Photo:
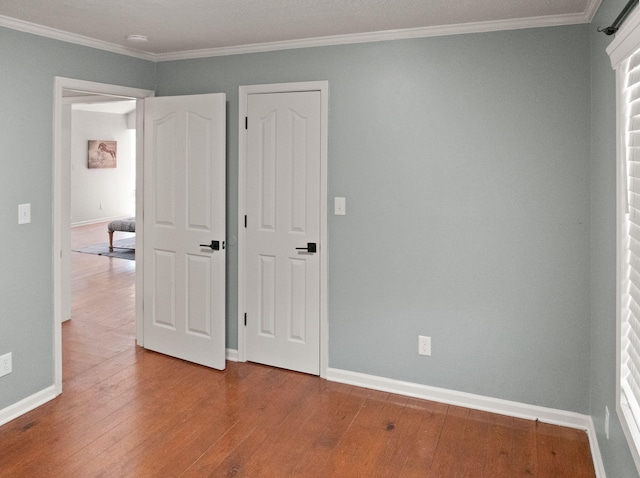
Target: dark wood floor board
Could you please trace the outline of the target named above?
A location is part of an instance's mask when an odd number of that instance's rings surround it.
[[[256,450],[268,437],[270,429],[282,421],[303,397],[300,375],[295,373],[280,373],[275,369],[267,375],[262,390],[266,392],[238,411],[237,416],[238,420],[231,429],[210,446],[182,476],[188,477],[209,476],[223,476],[227,473],[234,473],[233,477],[242,469],[246,462]],[[274,380],[276,375],[280,380]]]
[[[385,419],[386,415],[384,410],[388,408],[389,393],[372,390],[370,390],[366,397],[366,398],[354,420],[354,425],[369,427],[376,429],[383,426],[386,426]],[[400,414],[397,412],[396,416]]]
[[[515,478],[540,476],[537,471],[537,464],[536,421],[514,418],[512,422],[513,429],[512,432],[512,447],[511,466],[512,476]],[[489,475],[485,473],[485,478],[489,478]]]
[[[389,424],[394,426],[390,431],[390,438],[384,451],[377,457],[373,476],[376,478],[391,478],[403,476],[403,470],[408,461],[418,458],[414,452],[414,448],[417,441],[417,436],[421,429],[421,424],[426,410],[422,407],[413,406],[419,401],[415,399],[408,399],[400,415],[395,422]],[[420,469],[424,472],[427,468],[427,463],[416,463],[415,468]]]
[[[258,476],[279,478],[289,476],[295,468],[297,461],[301,459],[301,455],[307,452],[312,442],[306,428],[311,421],[321,419],[316,414],[323,406],[319,397],[324,393],[318,385],[318,381],[314,378],[309,381],[309,386],[303,393],[304,398],[297,405],[281,422],[272,429],[272,433],[261,445],[256,447],[255,451],[238,472],[236,476],[241,477],[251,477]]]
[[[490,442],[489,433],[492,422],[492,415],[485,412],[470,409],[466,422],[464,433],[460,445],[460,458],[456,474],[456,478],[475,478],[482,477],[485,469],[486,462],[489,452]]]
[[[512,465],[513,443],[513,418],[500,415],[493,414],[489,416],[490,424],[487,434],[487,438],[486,461],[483,475],[478,476],[501,478],[509,478],[513,476]]]
[[[234,363],[228,363],[227,368],[217,386],[223,396],[216,395],[210,409],[206,410],[207,419],[200,420],[197,415],[199,411],[195,409],[196,416],[189,420],[185,433],[172,443],[174,459],[164,459],[159,461],[153,453],[148,453],[144,460],[137,465],[143,467],[145,462],[153,463],[149,476],[165,477],[170,476],[178,476],[203,457],[198,467],[205,469],[211,466],[207,461],[207,452],[212,446],[216,446],[215,450],[220,451],[222,447],[222,438],[231,430],[237,431],[241,428],[238,423],[245,418],[245,425],[252,426],[250,419],[245,412],[253,406],[260,402],[259,397],[251,394],[251,390],[273,390],[275,386],[273,380],[269,379],[269,368],[260,366],[248,368],[240,367]],[[246,430],[241,433],[247,434]]]
[[[448,476],[455,477],[460,466],[461,460],[464,459],[463,455],[462,445],[470,410],[465,408],[450,405],[447,409],[447,413],[441,431],[432,464],[428,474],[426,476],[434,478]]]
[[[155,397],[155,402],[161,405],[172,397],[166,392],[172,389],[170,385],[166,386],[163,394],[153,393],[158,387],[152,382],[146,382],[140,387],[139,377],[132,376],[124,380],[115,380],[107,386],[95,389],[94,396],[85,396],[86,400],[78,402],[66,398],[64,394],[53,402],[53,410],[31,426],[26,433],[33,436],[44,448],[39,459],[23,463],[20,469],[16,470],[25,476],[41,476],[45,471],[53,476],[66,476],[75,461],[73,456],[96,457],[92,452],[96,447],[96,439],[104,444],[104,437],[112,436],[115,429],[123,423],[130,426],[134,423],[132,417],[139,423],[145,418],[153,419],[153,415],[148,413],[149,407],[145,397]],[[64,421],[66,427],[55,427],[58,421]],[[152,372],[161,372],[163,368],[159,367]],[[178,388],[176,394],[182,393]]]
[[[447,414],[448,406],[441,403],[426,401],[422,401],[418,408],[423,410],[422,418],[415,441],[412,447],[411,457],[405,462],[401,476],[413,477],[426,476],[431,476],[424,470],[431,470],[436,452]]]
[[[85,450],[73,457],[75,464],[72,468],[69,460],[65,465],[65,469],[71,469],[71,476],[134,476],[137,460],[142,453],[156,451],[156,461],[163,456],[158,448],[154,449],[160,437],[167,439],[173,430],[189,416],[189,411],[200,402],[205,392],[197,389],[202,384],[198,380],[198,370],[189,370],[182,374],[179,381],[172,384],[164,389],[161,400],[142,400],[139,410],[132,410],[132,414],[113,417],[117,424],[106,433],[94,440]],[[195,393],[183,393],[185,387],[196,388]],[[193,422],[192,426],[199,426]],[[164,387],[160,382],[158,386]]]
[[[377,455],[383,451],[388,439],[388,431],[381,428],[367,427],[359,425],[354,422],[348,429],[332,454],[329,463],[327,476],[362,476],[372,476]]]
[[[592,477],[590,466],[578,466],[575,464],[587,462],[593,466],[590,454],[587,450],[588,446],[587,436],[584,431],[555,426],[543,423],[537,423],[537,459],[539,476],[553,476],[559,478],[575,478]]]
[[[321,478],[330,476],[332,462],[334,452],[353,423],[367,396],[367,390],[357,394],[351,393],[350,387],[343,385],[339,387],[325,386],[330,401],[325,403],[325,407],[314,420],[308,422],[306,432],[310,443],[307,449],[300,456],[298,462],[290,474],[291,477],[303,476],[307,478]]]
[[[261,448],[268,447],[271,451],[271,441],[277,430],[284,424],[288,424],[287,419],[293,416],[292,422],[295,423],[297,416],[296,412],[306,400],[309,384],[307,377],[298,376],[293,384],[286,384],[278,390],[272,400],[259,409],[260,414],[256,422],[258,426],[253,428],[243,441],[216,467],[212,470],[213,476],[223,476],[230,473],[234,476],[251,476],[245,469],[255,469],[252,463],[256,456],[260,457],[259,452]],[[264,470],[265,476],[280,476],[278,470]],[[290,438],[290,430],[287,430],[288,435]]]

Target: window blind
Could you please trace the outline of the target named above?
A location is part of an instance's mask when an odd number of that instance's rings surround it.
[[[627,200],[625,229],[626,257],[625,267],[626,269],[624,289],[626,293],[623,302],[623,310],[621,328],[621,350],[622,354],[621,387],[622,398],[629,408],[635,422],[636,429],[640,428],[640,51],[628,59],[625,85],[626,117],[626,159],[625,163]]]

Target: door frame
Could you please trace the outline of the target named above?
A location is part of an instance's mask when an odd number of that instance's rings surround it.
[[[320,282],[320,342],[319,346],[320,354],[320,376],[326,379],[328,364],[328,270],[327,198],[328,144],[328,81],[311,81],[274,84],[239,86],[238,145],[239,168],[238,175],[238,360],[244,363],[247,359],[247,350],[245,321],[246,301],[246,230],[244,226],[244,217],[246,213],[247,147],[246,149],[247,133],[245,126],[245,118],[248,112],[248,97],[252,94],[282,93],[320,91],[321,110],[320,179]]]
[[[91,95],[110,97],[121,97],[125,99],[136,99],[136,217],[142,217],[143,209],[142,197],[143,189],[143,144],[144,98],[155,96],[155,91],[55,76],[53,96],[53,228],[52,254],[53,274],[53,301],[54,381],[55,395],[62,394],[62,322],[67,319],[64,316],[64,294],[67,287],[71,287],[70,279],[65,277],[65,271],[71,260],[69,242],[65,240],[64,234],[70,234],[70,157],[64,154],[62,136],[64,129],[63,118],[64,90],[73,90]],[[136,330],[138,343],[142,346],[142,294],[136,294]],[[142,290],[142,280],[143,274],[141,258],[136,250],[136,290]],[[142,237],[144,231],[137,229],[136,235]]]

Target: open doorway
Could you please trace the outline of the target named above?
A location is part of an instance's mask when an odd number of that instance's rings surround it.
[[[140,100],[155,95],[152,91],[57,77],[54,84],[54,149],[53,153],[54,227],[53,248],[52,252],[54,279],[54,347],[55,393],[60,395],[62,387],[62,322],[70,316],[71,310],[71,175],[70,135],[71,131],[71,106],[73,98],[86,103],[94,103],[129,100],[137,100],[136,107],[137,115],[136,130],[141,131],[141,120],[143,104]],[[135,173],[136,177],[136,215],[140,215],[143,206],[141,201],[142,161],[136,161]],[[136,158],[142,158],[141,135],[136,134]],[[141,264],[134,273],[135,279],[134,292],[141,280],[142,269]],[[136,298],[135,309],[136,318],[141,307],[141,301]],[[136,336],[140,338],[140,321],[136,319]],[[137,235],[140,241],[142,231],[137,231]],[[98,335],[95,340],[101,340]]]
[[[136,101],[110,97],[104,98],[77,96],[67,89],[65,99],[71,104],[70,161],[71,278],[69,319],[62,324],[63,344],[63,384],[67,385],[89,374],[98,375],[105,362],[133,352],[135,341],[135,232],[117,231],[112,245],[108,240],[108,225],[121,223],[122,219],[135,217],[136,162]]]

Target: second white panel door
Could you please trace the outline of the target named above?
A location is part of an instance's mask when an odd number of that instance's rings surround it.
[[[246,330],[247,360],[316,375],[320,374],[320,255],[324,253],[320,242],[321,150],[321,97],[319,91],[255,94],[248,95],[247,146],[247,208],[246,251],[247,325]]]

